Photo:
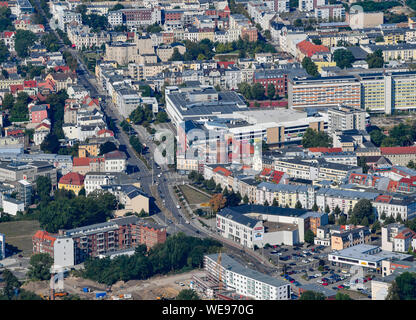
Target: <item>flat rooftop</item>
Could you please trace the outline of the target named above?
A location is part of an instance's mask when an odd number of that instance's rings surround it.
[[[332,255],[354,259],[367,261],[376,263],[381,261],[390,259],[393,260],[405,260],[411,257],[411,255],[394,252],[386,251],[382,250],[378,251],[379,246],[364,244],[360,244],[355,246],[344,249],[339,251],[329,253]],[[376,250],[376,253],[369,253],[375,250]]]
[[[294,224],[286,223],[279,223],[267,221],[265,221],[264,220],[263,225],[265,228],[265,232],[270,232],[289,231],[293,231],[298,229],[298,226]]]

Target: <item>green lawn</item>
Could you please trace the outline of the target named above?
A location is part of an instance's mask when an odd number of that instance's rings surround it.
[[[20,221],[6,222],[0,223],[0,233],[5,234],[5,239],[7,245],[16,247],[20,252],[22,254],[27,256],[31,254],[33,249],[32,244],[32,237],[36,232],[37,230],[41,229],[38,220],[29,220],[27,221]]]
[[[197,205],[203,203],[209,202],[210,198],[204,194],[193,189],[187,185],[180,185],[177,187],[179,187],[187,201],[190,205]]]

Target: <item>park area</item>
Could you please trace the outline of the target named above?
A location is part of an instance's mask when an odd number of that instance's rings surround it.
[[[200,191],[197,190],[188,185],[180,185],[178,186],[189,205],[192,210],[194,210],[200,208],[205,208],[209,207],[209,203],[210,197],[207,193]]]
[[[0,223],[0,233],[5,234],[6,245],[10,250],[15,252],[17,251],[25,256],[30,256],[32,252],[33,248],[32,243],[32,237],[40,227],[40,223],[36,220],[25,220],[23,221],[18,221],[6,222]]]

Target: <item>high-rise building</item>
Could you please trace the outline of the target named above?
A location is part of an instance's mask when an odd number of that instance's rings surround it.
[[[353,76],[339,76],[335,77],[311,78],[303,78],[293,77],[288,83],[288,90],[289,106],[292,108],[317,107],[331,107],[343,105],[359,108],[361,105],[361,92],[359,80]]]
[[[328,109],[328,131],[332,133],[338,130],[342,131],[354,129],[359,130],[365,130],[366,124],[366,112],[361,109],[342,106],[337,108],[332,109]]]

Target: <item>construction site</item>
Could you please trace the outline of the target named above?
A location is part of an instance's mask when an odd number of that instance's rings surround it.
[[[191,288],[192,284],[193,276],[203,276],[204,272],[200,270],[194,270],[190,272],[166,276],[153,277],[146,280],[131,280],[126,282],[120,281],[111,286],[107,286],[91,280],[70,275],[64,278],[63,287],[59,287],[57,279],[53,276],[54,279],[49,281],[32,281],[23,285],[22,288],[33,292],[40,296],[46,300],[58,300],[66,298],[64,297],[77,296],[83,300],[168,300],[173,299],[178,295],[181,290]]]

